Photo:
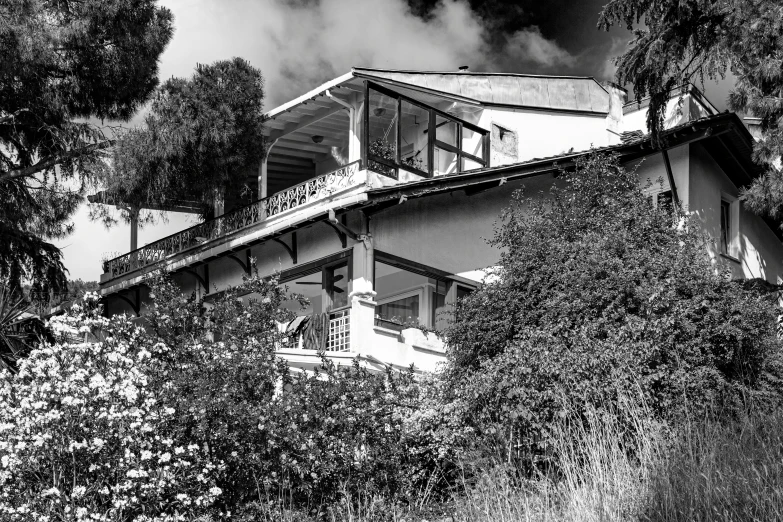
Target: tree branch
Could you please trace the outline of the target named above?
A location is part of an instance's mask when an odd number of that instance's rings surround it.
[[[45,158],[31,166],[23,168],[11,170],[0,175],[0,183],[7,182],[19,178],[31,176],[37,173],[57,165],[69,159],[74,158],[107,148],[114,144],[114,140],[107,140],[102,142],[89,145],[79,149],[70,150],[66,152]]]

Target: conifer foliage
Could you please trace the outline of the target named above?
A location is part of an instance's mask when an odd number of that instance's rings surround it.
[[[260,72],[240,57],[207,65],[198,65],[192,78],[170,78],[158,90],[143,126],[130,130],[119,139],[113,153],[113,170],[104,181],[111,203],[133,208],[163,208],[175,201],[197,201],[205,218],[212,212],[217,193],[227,186],[242,187],[241,176],[248,168],[257,169],[264,150],[264,138],[262,134],[263,82]]]
[[[612,0],[605,6],[599,21],[599,27],[607,30],[614,25],[624,25],[630,30],[636,28],[629,48],[618,60],[617,81],[632,84],[637,97],[651,96],[648,126],[655,136],[662,128],[666,103],[671,91],[687,82],[722,78],[729,69],[737,79],[728,101],[732,111],[760,118],[763,137],[755,146],[754,159],[765,167],[765,171],[744,194],[748,207],[757,212],[778,219],[783,217],[783,174],[775,163],[783,151],[783,43],[783,4],[775,0],[697,0],[686,2],[675,0]]]
[[[66,280],[60,252],[49,240],[67,235],[71,230],[70,218],[82,200],[84,187],[103,173],[105,152],[112,142],[110,133],[89,119],[128,120],[157,87],[157,61],[172,35],[172,15],[153,0],[88,0],[77,2],[46,0],[0,0],[0,178],[0,276],[18,290],[23,279],[31,280],[41,291],[64,290]]]

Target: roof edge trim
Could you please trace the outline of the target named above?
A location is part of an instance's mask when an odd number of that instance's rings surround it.
[[[321,95],[326,91],[354,78],[355,76],[353,70],[335,79],[331,80],[308,92],[267,112],[263,115],[265,119],[271,119],[312,98]]]

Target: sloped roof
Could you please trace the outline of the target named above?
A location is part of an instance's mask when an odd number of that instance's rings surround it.
[[[463,189],[480,190],[482,186],[489,188],[498,186],[508,180],[552,173],[572,165],[578,158],[597,152],[618,154],[622,162],[630,162],[662,151],[651,144],[651,135],[645,134],[623,143],[541,158],[535,158],[522,162],[446,175],[405,183],[401,183],[368,191],[369,204],[382,204],[403,198],[418,197]],[[737,186],[744,186],[761,173],[759,167],[752,162],[751,155],[753,138],[735,113],[724,113],[686,122],[666,130],[661,135],[667,141],[666,149],[701,140],[709,152],[714,155],[725,150],[725,157],[721,157],[721,164],[727,167],[727,174]]]
[[[432,91],[441,92],[474,100],[483,104],[555,110],[564,110],[608,114],[610,94],[593,77],[527,75],[523,74],[502,73],[444,72],[389,70],[354,67],[353,72],[358,76],[386,80],[397,83],[422,87]]]

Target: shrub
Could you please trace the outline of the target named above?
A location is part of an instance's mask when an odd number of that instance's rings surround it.
[[[518,192],[497,229],[493,244],[503,250],[493,279],[457,305],[455,321],[446,333],[450,350],[447,377],[452,392],[446,399],[468,424],[486,435],[493,436],[530,463],[547,452],[552,443],[551,425],[563,412],[564,401],[576,404],[613,404],[619,390],[627,390],[637,381],[651,410],[660,417],[673,418],[687,410],[735,408],[751,396],[777,397],[780,345],[775,335],[775,304],[769,297],[733,281],[711,264],[704,238],[685,214],[662,206],[654,209],[639,187],[636,172],[623,170],[615,157],[595,154],[578,161],[574,172],[562,172],[549,198],[528,198]]]
[[[153,305],[148,316],[151,335],[175,348],[162,355],[160,372],[155,378],[161,400],[175,409],[180,436],[208,448],[212,457],[226,464],[217,484],[224,492],[219,501],[222,510],[253,519],[283,506],[306,511],[320,512],[343,496],[376,495],[391,499],[404,498],[416,486],[415,460],[410,457],[410,440],[403,422],[417,406],[417,387],[410,372],[372,373],[358,364],[338,367],[324,358],[314,372],[292,371],[274,352],[283,339],[278,324],[289,321],[292,313],[280,308],[281,301],[288,298],[275,281],[251,277],[208,304],[182,294],[170,281],[163,279],[153,284]]]
[[[42,344],[22,360],[17,375],[0,373],[0,520],[139,520],[162,521],[189,520],[206,509],[221,492],[214,484],[221,467],[200,445],[184,442],[177,437],[175,410],[159,402],[150,378],[156,359],[169,350],[165,345],[155,343],[124,317],[100,318],[96,294],[85,298],[85,309],[76,306],[67,316],[53,319],[49,325],[56,335],[56,342]]]

